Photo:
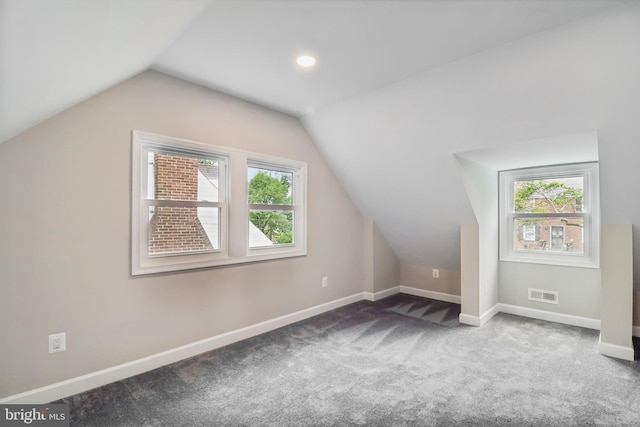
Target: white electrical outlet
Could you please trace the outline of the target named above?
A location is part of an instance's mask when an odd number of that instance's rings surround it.
[[[66,333],[59,333],[53,334],[48,336],[48,342],[49,354],[54,353],[61,352],[66,350]]]
[[[322,287],[324,288],[328,286],[328,277],[322,277]]]
[[[433,268],[432,273],[433,278],[439,278],[439,269],[434,269]]]

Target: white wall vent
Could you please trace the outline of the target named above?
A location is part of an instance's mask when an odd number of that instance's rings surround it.
[[[532,301],[542,302],[545,303],[558,304],[558,292],[554,291],[543,290],[528,288],[528,299]]]

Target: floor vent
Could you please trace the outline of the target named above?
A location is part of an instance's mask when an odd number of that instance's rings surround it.
[[[541,302],[545,303],[558,304],[558,292],[554,291],[543,290],[528,288],[528,299],[534,301]]]

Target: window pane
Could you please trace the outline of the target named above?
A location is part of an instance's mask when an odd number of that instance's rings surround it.
[[[267,204],[292,205],[292,189],[293,175],[291,172],[287,172],[261,168],[252,167],[248,167],[248,203],[257,204]]]
[[[539,240],[539,239],[536,232],[539,228],[535,226],[537,225],[529,224],[523,224],[522,227],[522,240],[528,242],[535,241]]]
[[[294,211],[271,211],[251,210],[249,214],[250,215],[249,232],[249,247],[259,247],[270,246],[280,244],[289,244],[293,243],[293,231]]]
[[[538,217],[534,218],[515,218],[513,226],[514,234],[513,246],[514,250],[535,251],[543,251],[566,252],[580,255],[584,253],[583,230],[584,218],[577,218]]]
[[[582,212],[584,181],[583,177],[569,177],[567,178],[559,178],[540,180],[519,180],[515,181],[513,190],[514,210],[519,213],[557,213]]]
[[[147,199],[202,201],[219,202],[219,186],[218,175],[219,161],[215,159],[206,159],[159,152],[148,152],[147,187],[146,195]]]
[[[186,254],[196,252],[208,251],[220,249],[219,234],[219,224],[220,212],[218,207],[155,207],[151,206],[149,212],[149,224],[148,247],[149,255],[168,254]]]

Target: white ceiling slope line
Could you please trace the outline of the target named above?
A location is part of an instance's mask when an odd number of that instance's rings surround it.
[[[191,0],[185,3],[172,0],[119,0],[99,1],[73,0],[0,0],[0,141],[3,141],[150,67],[156,59],[211,2],[211,0]]]
[[[592,162],[597,162],[599,157],[598,152],[598,137],[596,131],[578,133],[518,142],[507,145],[454,153],[454,155],[465,158],[493,170],[498,171],[544,166]],[[522,153],[528,153],[524,157]]]

